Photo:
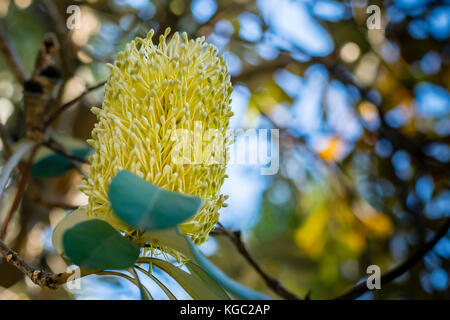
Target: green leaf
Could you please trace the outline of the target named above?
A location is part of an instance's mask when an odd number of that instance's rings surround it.
[[[150,258],[147,260],[170,275],[173,279],[177,281],[180,285],[193,299],[198,300],[215,300],[222,299],[222,297],[218,295],[202,281],[195,276],[190,274],[168,262],[160,259]]]
[[[220,296],[220,299],[225,300],[230,300],[230,298],[226,292],[220,284],[215,280],[204,270],[199,266],[191,261],[189,261],[185,263],[185,264],[189,271],[203,282],[218,296]]]
[[[45,178],[54,177],[58,176],[67,172],[74,167],[71,161],[66,157],[60,154],[55,153],[51,153],[35,162],[31,169],[31,174],[35,177]],[[68,150],[69,153],[80,158],[87,159],[88,155],[93,149],[90,147],[82,147],[84,148],[79,148]]]
[[[191,217],[199,210],[202,205],[201,198],[185,194],[169,191],[154,185],[127,170],[122,170],[113,178],[109,187],[108,194],[112,209],[118,217],[131,226],[137,229],[144,230],[154,230],[167,229],[175,226],[187,220]]]
[[[125,238],[116,230],[106,222],[101,220],[94,219],[79,223],[65,232],[63,236],[63,243],[64,251],[68,258],[75,264],[86,269],[100,270],[109,269],[126,269],[132,266],[136,261],[139,255],[140,251],[138,246]]]
[[[66,230],[70,229],[77,224],[84,221],[88,220],[86,213],[85,208],[81,207],[65,215],[63,219],[57,224],[53,232],[52,237],[52,241],[53,247],[58,254],[62,255],[64,254],[63,243],[63,236]]]
[[[191,251],[194,256],[201,267],[215,280],[224,288],[229,292],[235,296],[240,299],[247,300],[267,300],[271,298],[257,291],[248,288],[238,283],[232,279],[227,276],[219,269],[206,258],[203,255],[198,249],[192,242],[193,241],[188,240]]]

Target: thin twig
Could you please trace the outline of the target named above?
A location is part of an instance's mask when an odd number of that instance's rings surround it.
[[[86,88],[80,95],[75,98],[64,104],[58,109],[52,113],[46,121],[45,123],[45,127],[47,127],[53,122],[65,111],[73,105],[79,101],[86,95],[92,91],[93,91],[103,86],[106,82],[102,82],[92,87]]]
[[[302,299],[284,287],[278,280],[266,273],[251,255],[246,248],[242,240],[240,231],[236,231],[232,232],[219,223],[215,230],[214,234],[222,234],[228,237],[233,243],[241,254],[252,266],[259,275],[263,278],[267,285],[271,289],[280,296],[286,299],[291,300],[300,300]]]
[[[18,81],[22,84],[28,79],[29,79],[29,75],[24,67],[18,54],[14,48],[10,43],[7,36],[2,24],[0,22],[0,49],[4,54],[7,62],[12,72]]]
[[[33,148],[30,154],[26,164],[22,172],[15,196],[6,218],[2,226],[0,233],[0,239],[4,239],[7,233],[8,228],[9,224],[21,201],[24,192],[27,186],[28,182],[28,175],[32,165],[35,156],[37,151],[41,145],[37,143]]]
[[[0,239],[0,252],[5,258],[7,262],[15,267],[31,279],[33,283],[47,289],[56,289],[61,285],[67,283],[74,274],[75,270],[71,272],[66,272],[57,274],[33,267],[24,261],[19,254],[10,248]],[[80,269],[80,277],[88,276],[93,274],[98,275],[113,275],[122,277],[132,282],[138,286],[138,284],[136,280],[124,274],[113,271],[100,271]]]
[[[432,240],[428,242],[419,249],[416,253],[403,263],[389,272],[382,276],[380,280],[381,286],[395,279],[411,269],[420,261],[421,261],[428,252],[432,250],[439,241],[442,238],[446,235],[450,227],[450,218],[447,218],[443,225],[434,236]],[[335,298],[337,300],[346,300],[353,299],[357,298],[370,290],[365,282],[363,282],[358,285],[354,287],[344,294]]]

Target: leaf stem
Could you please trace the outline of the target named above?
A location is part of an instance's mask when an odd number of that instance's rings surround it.
[[[32,144],[32,149],[26,164],[22,172],[22,173],[13,202],[10,208],[6,218],[2,226],[0,233],[0,239],[4,239],[6,236],[9,224],[21,201],[23,194],[26,189],[28,182],[28,177],[30,169],[37,151],[42,144]]]

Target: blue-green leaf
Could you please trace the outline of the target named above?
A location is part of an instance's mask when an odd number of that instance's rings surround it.
[[[136,266],[137,269],[142,272],[154,281],[162,290],[167,296],[170,300],[177,300],[175,296],[161,281],[150,272],[145,270],[142,268],[138,266]]]
[[[86,269],[100,270],[109,269],[126,269],[132,266],[138,258],[140,251],[138,246],[125,238],[121,234],[105,221],[94,219],[79,223],[65,232],[63,236],[63,245],[66,256],[75,264]]]
[[[154,185],[127,170],[122,170],[113,178],[109,187],[108,194],[112,209],[118,217],[131,226],[140,230],[157,230],[171,228],[187,220],[191,217],[199,210],[202,205],[201,198],[185,194],[170,191]]]
[[[240,299],[249,300],[267,300],[271,298],[257,291],[248,288],[238,283],[226,275],[207,259],[190,240],[188,240],[190,248],[198,263],[205,271],[225,289],[229,292],[235,296]]]
[[[74,168],[72,162],[66,157],[60,154],[56,153],[52,153],[40,159],[34,163],[31,169],[31,174],[36,177],[44,178],[55,177],[65,173]],[[85,147],[81,148],[77,148],[69,150],[69,153],[75,156],[83,159],[87,159],[88,155],[93,149],[90,147]]]

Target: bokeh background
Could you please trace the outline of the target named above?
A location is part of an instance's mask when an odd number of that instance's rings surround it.
[[[152,27],[158,36],[168,26],[174,31],[185,31],[192,37],[205,36],[208,42],[217,46],[228,64],[234,87],[232,128],[280,128],[280,169],[276,175],[264,176],[260,174],[261,165],[230,165],[222,192],[229,195],[228,206],[221,211],[221,221],[226,227],[242,231],[250,252],[265,270],[302,297],[309,293],[312,299],[334,298],[366,276],[366,267],[372,264],[379,265],[383,273],[403,261],[428,240],[450,214],[449,170],[450,96],[448,89],[450,84],[450,1],[414,0],[377,1],[279,0],[87,0],[83,1],[51,0],[0,0],[0,22],[28,70],[32,72],[41,41],[46,33],[51,32],[58,37],[64,74],[60,100],[64,103],[79,95],[87,87],[104,81],[108,75],[107,63],[132,39],[145,36]],[[30,184],[7,239],[26,260],[56,272],[65,271],[65,262],[51,249],[51,231],[69,208],[87,203],[77,187],[81,179],[75,170],[57,179],[34,179]],[[54,291],[42,290],[1,259],[0,264],[0,299],[139,299],[139,290],[125,280],[109,277],[90,276],[82,279],[82,290],[70,291],[63,288]],[[449,299],[450,239],[448,234],[417,266],[381,290],[365,294],[362,299]],[[13,142],[23,138],[23,89],[14,78],[4,58],[0,54],[0,121]],[[242,283],[272,295],[262,280],[239,254],[228,239],[216,235],[201,248],[225,272]],[[60,118],[53,128],[57,135],[86,140],[96,119],[88,108],[102,104],[102,89],[89,94]],[[381,29],[369,30],[366,25],[369,5],[378,5],[381,13]],[[72,30],[65,27],[70,4],[80,7],[81,28]],[[177,284],[164,274],[158,274],[178,298],[190,298]],[[1,221],[14,195],[16,184],[11,182],[0,213]],[[158,288],[147,283],[155,298],[167,299]],[[249,139],[247,152],[255,152],[258,147],[254,139]],[[2,164],[6,153],[2,145]]]

